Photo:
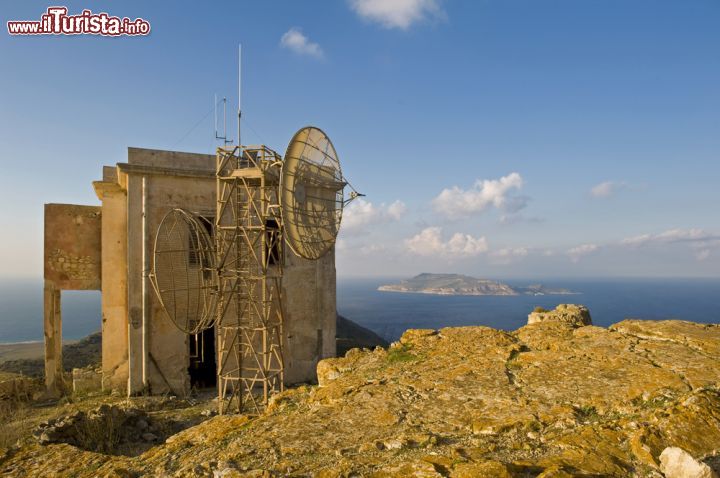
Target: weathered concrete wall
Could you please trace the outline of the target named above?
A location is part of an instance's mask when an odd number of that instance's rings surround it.
[[[96,206],[91,206],[60,204],[45,204],[44,216],[44,330],[45,352],[45,378],[47,390],[50,394],[56,395],[64,391],[62,357],[62,339],[61,290],[96,290],[101,288],[101,209]]]
[[[208,155],[128,148],[128,165],[119,164],[119,182],[126,187],[128,194],[128,286],[130,384],[129,393],[137,393],[145,389],[155,393],[173,392],[181,396],[189,392],[190,384],[187,369],[189,364],[188,337],[181,331],[177,329],[162,308],[149,282],[144,283],[147,309],[145,330],[143,327],[143,274],[148,272],[152,265],[152,255],[156,231],[166,213],[175,208],[182,208],[196,213],[214,216],[215,202],[214,156]],[[146,224],[143,231],[142,216],[143,193],[145,197]],[[143,264],[143,246],[147,255]],[[143,192],[143,177],[146,183]],[[143,368],[146,376],[143,381]]]
[[[168,387],[175,393],[182,394],[189,391],[190,385],[187,369],[189,365],[188,337],[174,325],[162,308],[154,291],[150,288],[150,358],[152,372],[150,375],[151,389],[153,393],[162,392]],[[215,202],[215,178],[174,177],[163,175],[153,175],[146,178],[147,196],[147,227],[149,236],[147,240],[151,248],[154,243],[156,232],[164,216],[173,208],[183,208],[199,214],[214,216]]]
[[[44,264],[44,279],[52,283],[57,290],[99,290],[101,276],[101,212],[99,207],[63,204],[45,204]]]
[[[336,309],[336,278],[334,249],[317,261],[311,261],[298,257],[286,246],[286,266],[283,279],[283,288],[285,303],[285,353],[286,361],[285,382],[289,384],[316,380],[316,368],[318,361],[335,355]]]
[[[316,285],[316,293],[320,295],[320,306],[318,312],[319,316],[319,324],[323,331],[323,338],[322,355],[318,360],[336,356],[336,334],[337,312],[337,293],[336,286],[337,282],[335,262],[335,248],[333,247],[327,254],[316,263],[319,270],[319,279]],[[313,370],[313,377],[315,380],[315,367]]]
[[[99,182],[94,183],[96,193],[102,202],[102,359],[102,375],[103,389],[127,390],[128,372],[127,267],[127,199],[125,191],[114,182]]]
[[[205,170],[214,173],[216,160],[215,155],[159,150],[128,147],[128,164],[133,165],[157,168],[183,169],[192,171]]]

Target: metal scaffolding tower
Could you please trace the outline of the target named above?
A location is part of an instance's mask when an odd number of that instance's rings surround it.
[[[283,390],[284,368],[282,345],[284,315],[282,295],[283,257],[283,227],[278,195],[282,161],[281,155],[264,146],[236,148],[218,148],[216,158],[217,204],[215,222],[215,231],[218,283],[217,321],[219,412],[234,411],[246,413],[259,413],[272,394]]]

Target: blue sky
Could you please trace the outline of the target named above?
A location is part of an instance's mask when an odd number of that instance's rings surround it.
[[[409,275],[424,271],[462,272],[485,277],[720,276],[720,3],[715,0],[680,1],[648,0],[352,0],[312,2],[68,2],[70,14],[86,9],[148,20],[153,28],[149,37],[13,37],[0,34],[0,201],[5,234],[0,239],[1,277],[42,277],[42,204],[48,202],[98,204],[90,183],[100,176],[102,165],[125,161],[127,146],[202,152],[214,152],[212,113],[213,93],[228,97],[230,106],[236,103],[236,47],[243,43],[243,143],[265,143],[283,153],[292,134],[307,123],[322,127],[333,139],[347,177],[367,197],[348,206],[337,250],[338,276]],[[1,20],[37,20],[50,4],[31,1],[4,1]]]

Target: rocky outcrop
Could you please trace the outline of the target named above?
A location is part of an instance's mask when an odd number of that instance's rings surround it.
[[[575,327],[579,327],[589,325],[593,325],[589,311],[586,306],[571,304],[560,304],[554,310],[550,311],[542,309],[537,309],[528,315],[528,324],[532,324],[542,322],[556,322],[569,325]]]
[[[113,456],[87,452],[65,444],[44,446],[30,445],[14,451],[0,461],[0,471],[21,476],[288,476],[463,477],[486,476],[520,477],[611,476],[662,477],[664,449],[679,446],[695,460],[714,466],[707,457],[716,457],[720,445],[720,326],[677,321],[631,321],[604,328],[567,321],[540,321],[510,333],[485,327],[446,328],[438,330],[410,330],[387,349],[351,350],[343,357],[319,362],[319,386],[300,386],[274,397],[266,413],[256,418],[241,415],[217,416],[174,435],[137,457]]]

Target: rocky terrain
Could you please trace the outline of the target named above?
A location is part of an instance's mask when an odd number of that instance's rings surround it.
[[[566,289],[551,289],[539,284],[535,284],[524,287],[512,287],[501,282],[485,279],[480,279],[468,276],[456,274],[444,274],[422,273],[410,279],[404,280],[397,284],[384,285],[378,286],[378,291],[433,294],[438,295],[473,295],[477,296],[494,295],[509,296],[514,295],[566,295],[574,293]]]
[[[352,349],[342,358],[323,360],[318,366],[319,386],[301,386],[274,397],[267,411],[260,416],[216,416],[157,442],[139,455],[116,455],[88,450],[65,443],[42,444],[30,436],[0,455],[0,472],[10,476],[193,476],[222,477],[252,476],[503,477],[712,476],[720,461],[720,326],[678,321],[624,321],[607,328],[592,326],[587,309],[566,305],[511,333],[484,327],[447,328],[439,330],[409,330],[387,349]],[[122,407],[136,407],[140,398],[122,401]]]

